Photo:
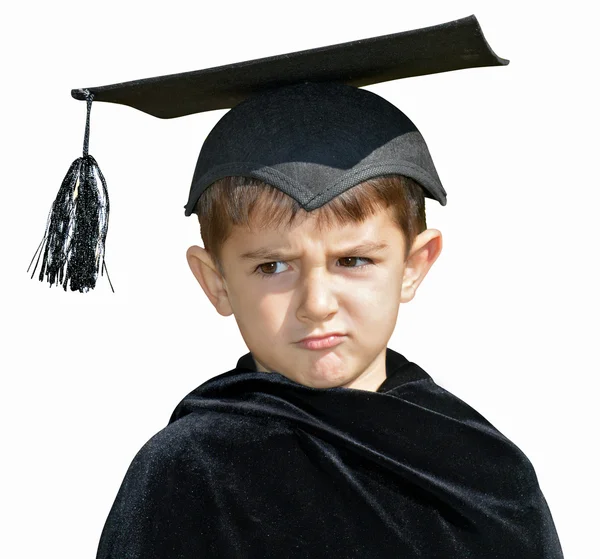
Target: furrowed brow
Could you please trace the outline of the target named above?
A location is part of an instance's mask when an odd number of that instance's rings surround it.
[[[273,249],[269,247],[263,247],[256,250],[243,253],[240,257],[240,259],[253,261],[257,260],[274,261],[293,259],[297,257],[293,253],[282,250]],[[335,254],[337,256],[356,256],[366,254],[372,254],[383,250],[389,248],[389,244],[384,241],[374,242],[376,241],[367,241],[356,245],[338,250]]]

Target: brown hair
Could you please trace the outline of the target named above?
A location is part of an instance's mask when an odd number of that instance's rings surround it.
[[[422,187],[412,179],[399,175],[387,175],[370,179],[347,190],[313,212],[308,212],[301,207],[296,200],[270,185],[254,178],[238,176],[225,177],[214,182],[203,192],[194,210],[198,217],[204,247],[212,257],[220,274],[224,277],[221,258],[221,248],[231,233],[233,226],[244,226],[250,229],[255,228],[290,227],[297,216],[305,217],[310,213],[317,213],[316,228],[351,222],[360,223],[381,209],[391,208],[391,216],[403,235],[406,248],[410,248],[416,236],[426,229],[425,201]],[[406,249],[405,259],[409,255]]]

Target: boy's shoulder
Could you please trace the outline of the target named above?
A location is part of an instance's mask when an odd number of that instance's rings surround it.
[[[234,452],[242,450],[245,443],[256,442],[257,437],[274,437],[292,432],[284,423],[278,423],[266,418],[238,413],[232,413],[232,410],[220,411],[206,409],[202,413],[194,412],[188,413],[172,421],[147,441],[140,451],[145,459],[152,461],[184,462],[190,465],[201,457],[206,458],[207,452],[217,458],[226,456],[229,451]]]

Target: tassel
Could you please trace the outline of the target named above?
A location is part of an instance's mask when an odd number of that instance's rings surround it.
[[[95,159],[88,154],[90,115],[93,96],[88,90],[83,90],[86,96],[87,106],[86,128],[84,138],[83,155],[72,163],[61,185],[48,217],[45,234],[27,270],[28,272],[34,259],[38,256],[31,278],[33,278],[42,254],[43,258],[38,280],[43,281],[45,276],[50,285],[62,285],[66,292],[69,281],[71,291],[79,290],[82,294],[95,287],[99,270],[102,276],[105,269],[112,292],[114,292],[104,260],[104,255],[110,204],[105,179]]]

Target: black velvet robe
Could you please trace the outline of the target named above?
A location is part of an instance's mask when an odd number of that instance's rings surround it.
[[[555,559],[564,557],[551,515],[532,465],[523,452],[466,403],[436,384],[424,370],[388,347],[386,355],[386,379],[376,392],[347,388],[320,389],[303,386],[278,373],[257,372],[250,352],[239,359],[235,369],[210,379],[184,398],[175,410],[167,426],[142,447],[129,468],[103,529],[97,559],[254,558],[384,558]]]

